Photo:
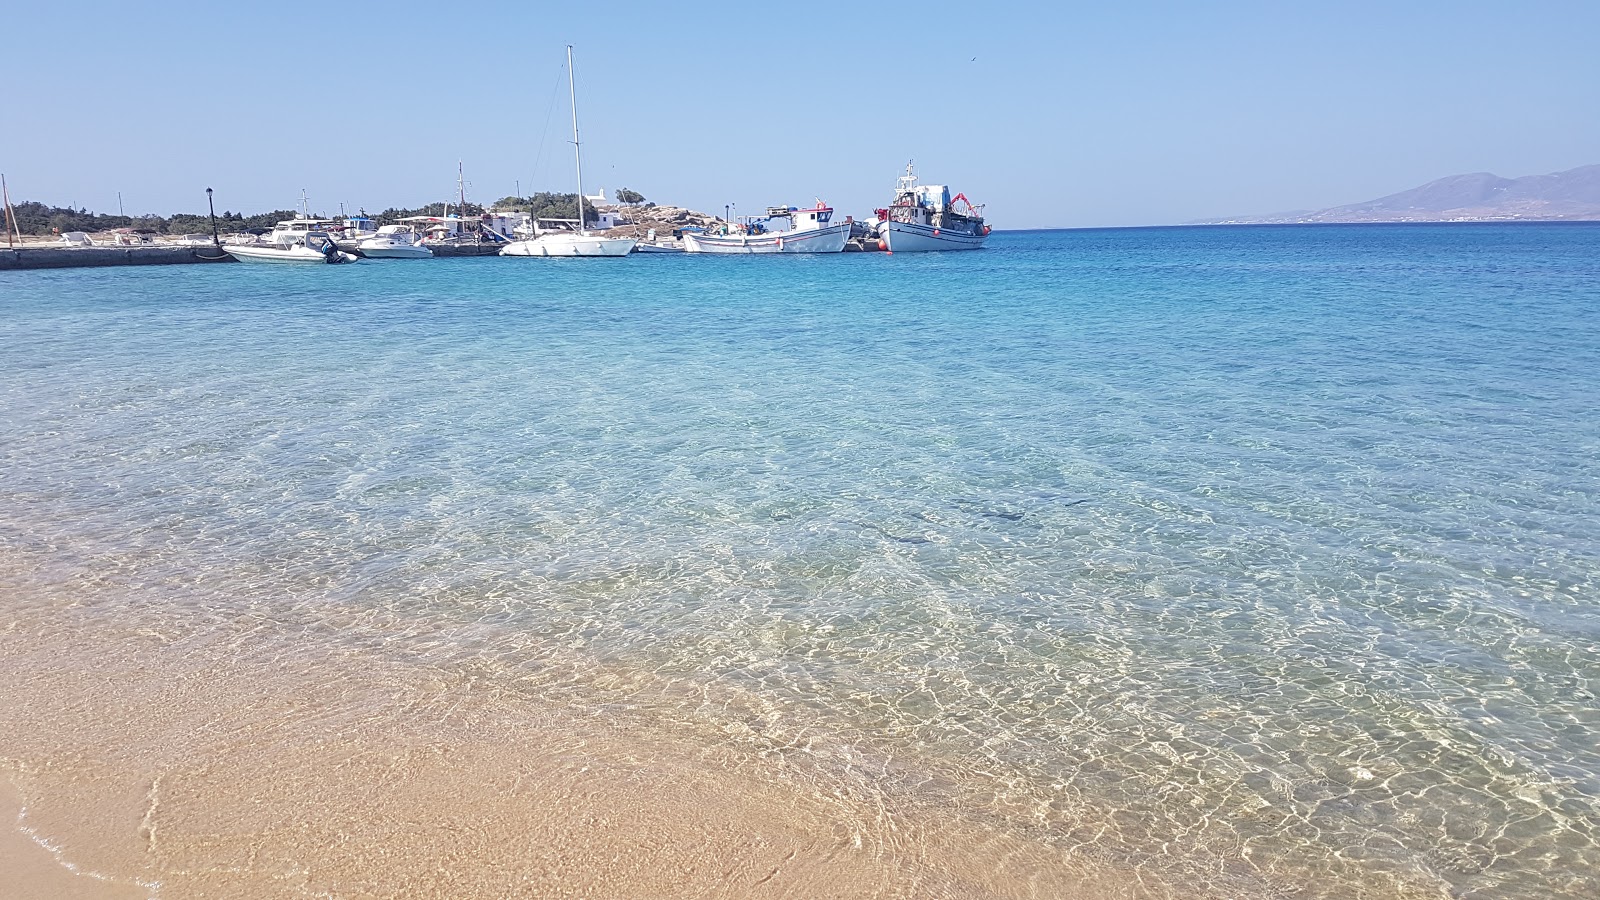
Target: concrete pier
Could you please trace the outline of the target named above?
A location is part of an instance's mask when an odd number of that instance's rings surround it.
[[[52,247],[29,247],[13,249],[0,248],[0,271],[10,270],[143,265],[159,265],[228,262],[234,262],[232,258],[210,246],[195,247],[149,246],[132,247],[96,247],[74,248]]]

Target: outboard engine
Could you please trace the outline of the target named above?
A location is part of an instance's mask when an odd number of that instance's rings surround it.
[[[323,253],[325,261],[330,264],[337,264],[349,262],[351,258],[340,251],[335,241],[329,236],[325,236],[321,251]]]

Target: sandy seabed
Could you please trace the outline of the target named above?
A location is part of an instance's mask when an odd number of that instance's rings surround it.
[[[182,636],[97,621],[103,614],[64,610],[48,618],[0,620],[0,881],[5,897],[907,897],[1168,897],[1174,892],[1127,870],[1084,859],[964,818],[960,809],[895,809],[891,800],[828,791],[794,777],[788,766],[737,746],[687,740],[673,730],[563,707],[456,673],[360,650],[307,646],[303,653],[224,658],[203,628]]]

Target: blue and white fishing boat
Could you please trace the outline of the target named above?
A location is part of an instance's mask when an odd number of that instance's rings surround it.
[[[684,250],[693,253],[753,254],[760,253],[841,253],[850,235],[851,223],[831,224],[832,209],[819,199],[814,207],[807,209],[792,207],[769,207],[765,218],[751,220],[742,225],[726,226],[723,233],[683,234]],[[773,229],[772,224],[779,221],[786,222],[787,228]]]

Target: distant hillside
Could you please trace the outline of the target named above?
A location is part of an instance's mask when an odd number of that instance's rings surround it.
[[[1299,211],[1261,216],[1246,216],[1205,220],[1189,224],[1249,224],[1479,221],[1600,220],[1600,165],[1591,165],[1551,174],[1507,179],[1488,173],[1465,174],[1438,179],[1416,188],[1369,201],[1315,211]]]

